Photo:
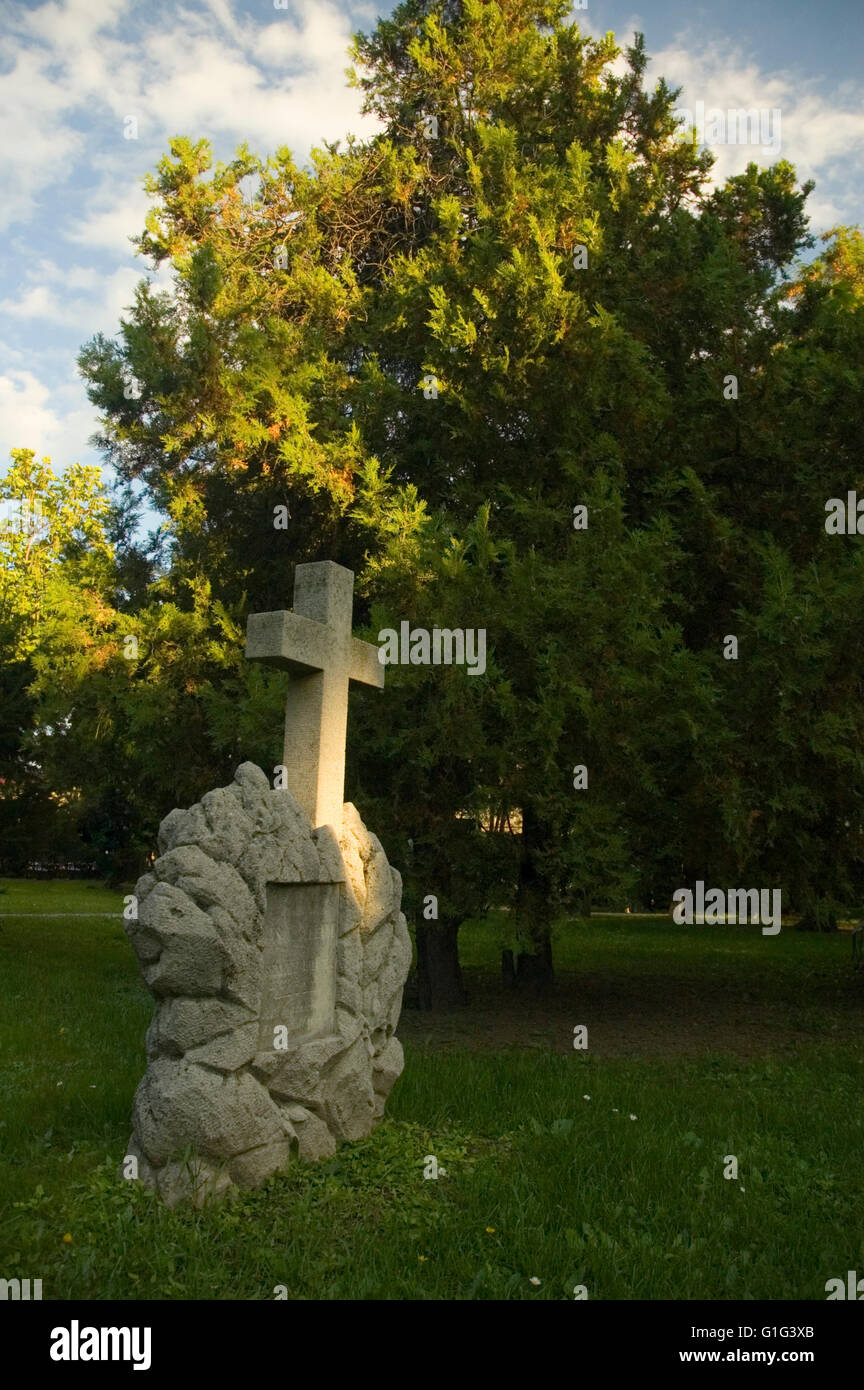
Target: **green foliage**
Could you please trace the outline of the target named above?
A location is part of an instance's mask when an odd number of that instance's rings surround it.
[[[109,505],[102,491],[98,468],[73,464],[59,477],[55,476],[47,458],[38,463],[32,450],[13,449],[11,465],[0,483],[0,499],[12,506],[12,514],[0,531],[0,625],[6,654],[18,662],[31,656],[39,643],[45,621],[93,622],[98,610],[98,599],[110,570],[112,555],[105,529]]]
[[[0,483],[0,497],[11,510],[0,533],[0,691],[4,716],[0,747],[0,858],[11,871],[24,868],[31,859],[84,858],[77,817],[78,790],[52,763],[44,749],[60,736],[60,724],[67,724],[68,707],[55,707],[57,724],[39,699],[39,685],[70,658],[88,665],[98,658],[113,573],[113,553],[106,531],[110,507],[101,487],[98,469],[74,464],[58,477],[47,458],[37,461],[32,450],[14,449],[10,468]]]
[[[144,257],[173,271],[172,297],[143,281],[117,341],[97,337],[81,351],[81,369],[102,416],[105,457],[167,517],[152,563],[119,538],[113,592],[91,620],[98,636],[76,650],[68,617],[45,631],[34,690],[53,733],[39,748],[91,802],[95,845],[143,852],[163,811],[229,776],[240,755],[277,760],[279,680],[244,670],[239,647],[245,613],[290,603],[291,565],[327,556],[358,572],[357,627],[439,626],[486,629],[489,666],[481,678],[458,668],[390,668],[386,720],[375,698],[354,697],[347,785],[406,872],[409,905],[436,891],[451,922],[496,903],[517,905],[528,951],[539,950],[562,897],[660,899],[692,879],[782,883],[790,905],[821,913],[826,898],[861,895],[861,645],[853,641],[860,573],[854,543],[824,536],[824,503],[858,478],[864,266],[859,232],[835,228],[820,259],[801,269],[794,258],[811,244],[804,187],[785,160],[708,187],[711,158],[675,127],[675,91],[647,83],[642,37],[621,55],[612,38],[583,35],[563,0],[410,0],[353,44],[353,80],[384,127],[375,138],[319,148],[302,170],[284,148],[263,160],[245,148],[213,169],[208,142],[176,139],[147,186],[154,202],[138,244]],[[116,653],[121,632],[140,636],[143,655],[135,667]],[[573,791],[573,766],[588,766],[588,791]],[[722,659],[727,634],[739,636],[738,663]],[[588,529],[572,529],[573,506],[587,507]],[[287,527],[273,526],[275,506],[287,508]]]
[[[217,779],[228,780],[250,749],[266,764],[276,762],[279,694],[274,678],[246,667],[238,618],[212,597],[208,581],[161,578],[140,585],[133,604],[121,589],[124,559],[117,561],[108,533],[113,518],[96,469],[73,466],[57,479],[47,459],[37,464],[31,451],[17,449],[2,488],[2,496],[26,507],[29,525],[9,525],[0,535],[0,628],[8,635],[0,675],[4,693],[3,770],[0,818],[3,857],[9,869],[24,868],[30,859],[87,861],[113,878],[134,877],[148,855],[168,799],[192,801]]]

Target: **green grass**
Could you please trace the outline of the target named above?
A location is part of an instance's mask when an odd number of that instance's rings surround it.
[[[825,1299],[825,1280],[864,1266],[861,1151],[864,1044],[811,1040],[788,1055],[742,1060],[728,1052],[685,1059],[648,1057],[600,1059],[585,1053],[406,1049],[406,1068],[377,1132],[319,1165],[301,1165],[220,1209],[174,1213],[118,1174],[128,1135],[131,1097],[144,1068],[143,1037],[152,1010],[119,921],[95,918],[0,921],[0,1277],[42,1278],[45,1298],[268,1299],[281,1284],[292,1299],[567,1299],[583,1283],[591,1299]],[[751,992],[757,1013],[762,992],[800,991],[808,979],[848,979],[848,941],[788,932],[777,938],[605,919],[562,929],[557,946],[558,965],[680,979],[713,970]],[[26,884],[22,896],[49,911],[78,911],[85,884]],[[497,928],[482,924],[466,933],[465,956],[473,970],[496,970]],[[447,1176],[424,1181],[423,1159],[434,1153]],[[723,1179],[724,1155],[738,1157],[738,1181]],[[111,911],[121,898],[93,896],[93,911]],[[830,1037],[827,984],[823,1035]],[[75,906],[58,909],[59,888]]]
[[[799,932],[785,925],[775,937],[762,937],[761,927],[729,924],[683,926],[674,924],[668,916],[594,917],[580,921],[566,920],[556,924],[552,935],[555,970],[579,972],[625,968],[627,973],[661,978],[670,974],[704,978],[706,971],[739,979],[745,976],[754,984],[785,989],[796,972],[821,971],[842,957],[845,963],[851,962],[851,939],[847,933],[826,934]],[[508,941],[508,925],[504,913],[494,912],[484,921],[473,921],[460,931],[460,960],[464,967],[483,970],[497,969],[497,957],[502,944]]]
[[[0,924],[6,915],[37,913],[86,913],[123,912],[123,893],[106,888],[102,883],[93,881],[17,879],[0,879]]]

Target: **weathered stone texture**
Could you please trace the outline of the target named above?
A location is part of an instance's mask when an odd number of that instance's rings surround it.
[[[229,1191],[232,1185],[258,1185],[295,1155],[312,1160],[331,1155],[339,1142],[366,1136],[381,1117],[386,1097],[402,1070],[402,1048],[394,1036],[411,955],[410,939],[401,909],[401,880],[351,804],[345,804],[341,840],[328,825],[315,830],[287,790],[274,791],[262,770],[247,762],[238,769],[231,786],[210,791],[197,806],[169,813],[159,830],[160,858],[137,885],[138,920],[124,923],[157,1007],[147,1037],[148,1068],[135,1096],[130,1153],[138,1156],[140,1179],[157,1188],[168,1203],[201,1202]],[[340,885],[331,1032],[323,1036],[289,1038],[285,1050],[261,1048],[263,923],[269,882]]]

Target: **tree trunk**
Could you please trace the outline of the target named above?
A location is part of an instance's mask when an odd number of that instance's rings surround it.
[[[831,906],[820,900],[815,901],[811,900],[802,906],[801,916],[795,928],[798,931],[833,932],[837,930],[837,920],[835,912]]]
[[[516,961],[516,987],[526,986],[543,992],[551,986],[554,976],[551,942],[547,934],[544,939],[531,943],[537,946],[536,951],[526,951],[519,954]]]
[[[543,871],[538,852],[548,843],[548,831],[530,807],[524,807],[521,854],[516,902],[516,918],[519,941],[515,964],[515,983],[517,987],[528,987],[542,993],[550,988],[554,977],[551,944],[551,922],[558,899],[554,888]]]
[[[458,939],[459,921],[451,919],[444,919],[438,922],[426,921],[418,922],[416,929],[418,995],[419,1009],[444,1009],[467,1003],[467,995],[463,985],[458,954]]]
[[[503,949],[501,955],[501,963],[502,979],[505,986],[509,988],[516,988],[516,968],[514,960],[514,952],[510,949]]]

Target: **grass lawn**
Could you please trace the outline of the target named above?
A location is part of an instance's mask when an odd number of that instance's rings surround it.
[[[474,1006],[439,1017],[405,1011],[406,1067],[378,1131],[324,1163],[296,1167],[232,1204],[201,1212],[172,1213],[120,1175],[133,1091],[144,1070],[144,1033],[152,1010],[118,917],[23,917],[9,913],[120,912],[122,896],[80,883],[11,883],[0,901],[0,1277],[42,1278],[44,1298],[269,1299],[283,1285],[291,1299],[572,1299],[575,1285],[585,1285],[590,1299],[825,1299],[825,1280],[864,1268],[862,1129],[864,977],[852,975],[849,938],[784,932],[764,939],[756,928],[678,927],[659,919],[602,918],[561,924],[555,946],[560,979],[545,1004],[506,994],[497,982],[499,927],[492,921],[466,927],[463,954]],[[436,1181],[423,1179],[424,1157],[433,1153],[447,1173]],[[575,1024],[588,1026],[588,1052],[571,1047]],[[723,1179],[725,1155],[738,1156],[738,1180]]]
[[[77,914],[122,912],[123,896],[105,887],[101,882],[65,880],[0,879],[0,923],[7,915],[24,914]]]

